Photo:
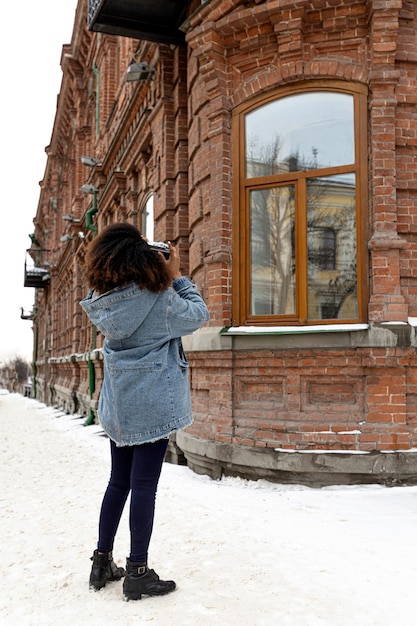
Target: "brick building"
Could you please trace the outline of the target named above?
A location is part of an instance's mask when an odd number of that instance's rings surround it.
[[[404,0],[223,0],[123,3],[124,15],[118,15],[120,3],[109,0],[79,0],[72,39],[62,52],[63,78],[26,268],[26,285],[36,287],[33,316],[34,332],[35,393],[39,399],[94,419],[102,375],[101,338],[77,305],[88,289],[83,280],[82,264],[86,243],[105,225],[121,219],[135,224],[154,240],[172,239],[180,248],[184,271],[198,284],[210,308],[211,324],[184,341],[189,360],[195,423],[171,445],[171,454],[184,455],[191,468],[215,477],[225,473],[319,484],[362,481],[413,482],[417,477],[417,375],[416,371],[417,277],[417,3]]]

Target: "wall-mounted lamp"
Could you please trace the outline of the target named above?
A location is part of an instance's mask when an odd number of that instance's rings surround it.
[[[92,167],[101,166],[100,160],[94,157],[85,156],[81,156],[81,161],[85,166]]]
[[[153,80],[156,72],[155,68],[152,68],[148,63],[144,62],[136,62],[129,65],[126,76],[126,82],[141,81],[139,80],[149,81]]]
[[[63,216],[62,214],[62,219],[66,220],[67,221],[75,223],[79,223],[80,221],[80,220],[75,218],[72,214],[64,214]]]
[[[64,234],[60,239],[61,242],[64,243],[68,241],[73,239],[74,238],[70,235],[68,234]]]
[[[88,194],[95,194],[98,192],[98,188],[95,185],[86,183],[81,188],[81,190],[82,192]]]

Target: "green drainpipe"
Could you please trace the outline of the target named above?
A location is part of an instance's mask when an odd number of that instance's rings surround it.
[[[88,357],[89,381],[90,405],[89,414],[83,425],[87,426],[95,423],[94,413],[91,407],[91,403],[95,389],[95,371],[94,364],[91,358],[91,352],[96,349],[97,328],[93,325],[93,338],[92,347]],[[95,63],[93,63],[92,70],[96,77],[96,97],[95,124],[96,136],[99,136],[100,120],[100,72]],[[92,231],[94,237],[97,232],[97,226],[93,223],[92,218],[98,211],[97,204],[97,198],[96,193],[93,193],[92,206],[86,213],[85,223],[88,230]]]
[[[88,359],[89,381],[89,387],[90,403],[89,414],[84,423],[85,426],[93,425],[95,421],[95,418],[93,410],[91,407],[91,404],[95,390],[95,372],[94,363],[91,357],[91,352],[96,349],[96,344],[97,330],[95,324],[93,327],[93,337],[92,348],[89,354]]]
[[[91,403],[95,389],[95,372],[94,363],[91,357],[91,352],[96,349],[97,330],[95,325],[93,325],[93,336],[92,347],[88,357],[89,383],[90,405],[89,414],[84,423],[85,426],[93,425],[95,421],[94,413],[91,407]],[[93,237],[97,232],[97,226],[92,221],[92,216],[96,214],[98,210],[97,205],[97,196],[94,192],[92,202],[92,207],[86,212],[86,228],[93,232]]]
[[[33,322],[33,333],[34,331],[33,340],[33,360],[32,364],[33,386],[33,398],[37,399],[37,368],[38,346],[38,331],[37,314],[37,310],[35,306]]]
[[[94,61],[92,68],[92,70],[96,77],[96,109],[95,113],[96,119],[95,121],[96,125],[96,136],[100,135],[99,134],[100,122],[100,72]]]
[[[86,213],[85,221],[86,227],[87,229],[91,231],[95,234],[97,233],[97,226],[93,223],[92,218],[97,212],[98,211],[97,202],[97,195],[95,192],[92,197],[92,206]]]

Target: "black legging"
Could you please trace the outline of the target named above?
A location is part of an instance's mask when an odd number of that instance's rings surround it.
[[[147,563],[148,551],[153,525],[156,493],[162,466],[168,443],[168,439],[162,439],[153,443],[124,447],[117,447],[114,442],[110,440],[112,465],[110,480],[103,498],[99,522],[99,530],[98,551],[103,552],[109,552],[113,550],[113,544],[123,510],[130,490],[131,490],[130,517],[130,524],[131,546],[130,558],[132,562]]]

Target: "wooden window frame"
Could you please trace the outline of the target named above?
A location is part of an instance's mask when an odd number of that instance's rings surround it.
[[[338,81],[310,81],[305,83],[277,89],[267,94],[263,94],[237,107],[233,114],[232,127],[234,163],[233,174],[233,277],[232,320],[233,326],[251,325],[256,326],[340,324],[360,323],[367,321],[368,296],[367,241],[366,232],[368,211],[367,206],[368,173],[367,142],[367,88],[363,85]],[[357,285],[358,315],[355,319],[309,320],[307,316],[307,303],[302,294],[306,294],[307,278],[307,263],[306,259],[296,267],[297,312],[295,316],[273,315],[250,315],[250,225],[249,196],[251,190],[290,184],[295,184],[296,204],[296,212],[301,205],[305,207],[304,214],[300,218],[306,220],[306,191],[307,179],[311,177],[311,172],[300,171],[255,178],[245,178],[245,116],[252,111],[275,100],[291,95],[301,94],[309,92],[326,92],[343,93],[353,96],[354,114],[355,164],[315,169],[313,175],[317,177],[351,173],[355,175],[356,185]],[[301,244],[306,250],[307,226],[297,230],[296,246]]]

